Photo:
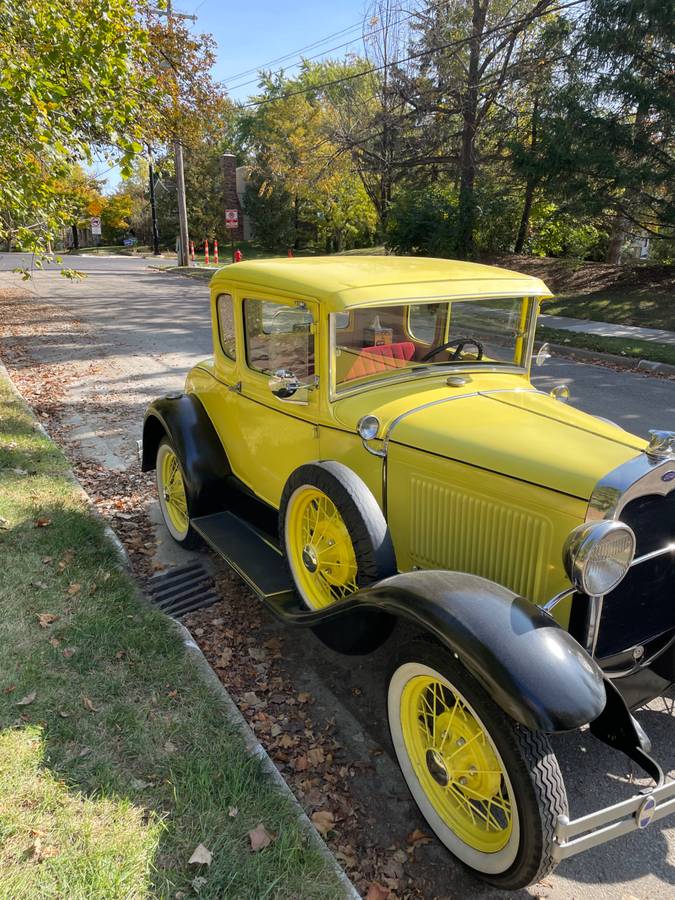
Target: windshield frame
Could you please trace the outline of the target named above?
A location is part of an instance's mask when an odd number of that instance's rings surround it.
[[[376,304],[372,303],[356,304],[342,311],[328,313],[329,350],[328,354],[329,384],[329,398],[331,402],[374,388],[432,377],[445,376],[450,372],[459,374],[476,373],[502,373],[528,375],[530,371],[537,320],[542,297],[510,293],[483,297],[474,295],[449,297],[389,299]],[[474,361],[470,363],[454,362],[444,362],[428,365],[420,362],[411,367],[399,370],[394,375],[390,370],[381,377],[372,376],[367,380],[350,386],[348,382],[338,387],[336,377],[336,354],[337,332],[336,324],[338,316],[353,309],[373,309],[385,306],[408,306],[405,320],[409,319],[410,309],[413,305],[432,304],[442,302],[479,302],[484,299],[520,300],[527,306],[527,319],[523,335],[522,366],[511,363],[486,363]]]

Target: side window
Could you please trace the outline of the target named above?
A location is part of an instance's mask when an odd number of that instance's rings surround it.
[[[220,294],[217,299],[217,314],[220,342],[224,354],[232,360],[236,360],[236,347],[234,322],[233,301],[231,295],[227,294]]]
[[[250,368],[266,374],[272,374],[279,369],[288,369],[300,379],[314,375],[314,335],[312,331],[313,316],[304,303],[286,304],[250,299],[244,299],[244,312],[247,361]]]
[[[409,308],[408,329],[411,336],[417,340],[424,343],[429,344],[433,343],[438,325],[439,316],[443,314],[445,310],[445,304],[435,304],[411,304]]]

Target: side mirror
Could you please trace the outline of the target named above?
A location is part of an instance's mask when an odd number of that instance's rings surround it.
[[[568,386],[564,384],[561,384],[554,387],[550,392],[550,396],[559,401],[565,403],[569,399],[570,393]]]
[[[286,369],[277,369],[268,381],[269,388],[273,395],[280,399],[288,399],[292,397],[302,385],[293,372]]]
[[[543,366],[548,359],[551,358],[550,345],[549,343],[543,343],[536,355],[535,360],[535,364],[539,367]]]

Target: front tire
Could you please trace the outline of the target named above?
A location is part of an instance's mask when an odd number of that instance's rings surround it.
[[[402,773],[422,814],[446,848],[477,876],[501,889],[516,890],[541,879],[555,867],[552,851],[557,817],[568,814],[567,797],[557,761],[546,735],[529,731],[512,720],[495,704],[471,674],[442,647],[423,640],[412,643],[399,657],[389,679],[387,703],[391,736]]]
[[[167,529],[174,540],[186,549],[194,549],[200,545],[200,538],[190,525],[186,484],[180,460],[167,436],[160,441],[156,459],[156,481],[161,513]]]

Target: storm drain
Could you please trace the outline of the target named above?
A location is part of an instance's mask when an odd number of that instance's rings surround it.
[[[197,561],[188,565],[155,575],[149,580],[148,591],[152,603],[165,613],[173,617],[179,617],[189,612],[212,605],[220,599],[211,576],[202,563]]]

